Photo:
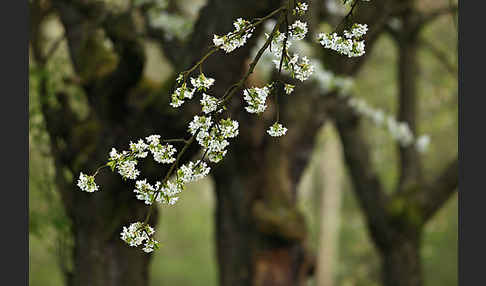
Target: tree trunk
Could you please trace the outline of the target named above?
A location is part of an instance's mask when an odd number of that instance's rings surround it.
[[[393,244],[393,246],[386,250],[382,251],[383,273],[383,281],[385,286],[421,286],[423,282],[422,268],[420,256],[420,243],[419,238],[412,238],[414,239],[409,239],[399,242]]]
[[[220,286],[293,286],[304,285],[307,277],[314,267],[314,259],[306,250],[307,229],[303,215],[297,207],[297,184],[311,156],[317,131],[325,121],[325,115],[316,111],[321,108],[314,100],[320,92],[307,86],[296,87],[294,96],[279,99],[281,112],[284,116],[281,122],[290,129],[285,136],[276,138],[270,137],[265,131],[275,120],[275,105],[271,102],[262,118],[255,119],[243,111],[235,114],[242,127],[239,137],[234,142],[221,165],[214,168],[215,187],[217,196],[216,231],[220,281]]]
[[[256,286],[271,285],[279,286],[302,285],[302,278],[306,260],[305,251],[302,243],[306,237],[306,228],[304,218],[296,208],[295,201],[290,197],[291,185],[282,163],[286,160],[283,155],[275,164],[273,169],[265,170],[265,163],[257,164],[252,167],[247,164],[227,164],[216,172],[216,188],[218,199],[216,217],[217,246],[220,269],[220,285],[252,285]],[[268,182],[268,178],[282,179],[282,182]],[[240,153],[247,159],[248,153]],[[257,158],[262,154],[253,153]]]
[[[151,259],[151,255],[145,253],[139,248],[130,247],[120,239],[121,226],[126,226],[133,222],[143,220],[147,210],[147,206],[143,202],[136,200],[130,190],[131,186],[130,182],[125,182],[116,174],[106,171],[97,176],[97,182],[100,186],[100,191],[94,194],[85,193],[76,188],[75,182],[66,181],[60,186],[65,208],[72,222],[72,230],[74,242],[73,255],[73,269],[69,276],[68,286],[122,286],[126,285],[149,286],[149,263]],[[157,209],[151,218],[148,224],[155,226],[157,222]],[[91,170],[92,166],[85,166],[85,170]],[[102,160],[101,156],[96,156],[99,158],[95,162]],[[56,172],[60,172],[63,168],[57,168]],[[107,150],[100,147],[100,150]]]
[[[127,245],[120,241],[118,232],[114,233],[109,239],[101,240],[100,236],[106,235],[99,230],[91,232],[88,227],[81,228],[79,226],[75,232],[74,267],[74,271],[72,274],[72,286],[92,285],[93,286],[106,286],[139,285],[141,286],[148,285],[148,268],[151,256],[144,253],[139,249],[129,248]]]

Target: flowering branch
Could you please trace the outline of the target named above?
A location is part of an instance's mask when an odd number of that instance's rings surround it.
[[[239,123],[229,118],[224,119],[222,114],[226,104],[237,92],[241,90],[268,48],[278,60],[274,61],[279,73],[283,71],[289,72],[292,77],[304,82],[313,74],[314,68],[307,57],[301,57],[297,54],[289,55],[288,49],[292,42],[304,39],[308,31],[306,23],[299,20],[290,25],[288,19],[290,14],[301,16],[308,10],[307,4],[291,0],[266,16],[249,21],[239,18],[234,23],[235,30],[223,36],[214,35],[213,45],[209,51],[190,68],[180,73],[176,81],[178,85],[172,94],[170,105],[175,108],[179,107],[196,95],[202,97],[200,101],[202,109],[189,124],[188,129],[192,136],[188,139],[161,139],[159,135],[151,135],[134,143],[130,141],[130,150],[119,152],[114,148],[111,150],[108,163],[97,169],[91,177],[81,173],[77,184],[83,191],[94,192],[100,190],[93,179],[103,167],[110,167],[112,171],[117,170],[124,180],[136,180],[141,172],[136,168],[139,159],[145,159],[150,152],[155,161],[162,164],[170,164],[170,168],[162,180],[152,185],[145,179],[136,181],[134,192],[137,198],[150,206],[144,221],[132,223],[128,228],[124,227],[120,237],[131,246],[138,246],[145,242],[144,252],[150,252],[158,248],[158,242],[152,238],[153,228],[147,224],[153,212],[155,202],[165,203],[173,206],[179,199],[178,195],[185,189],[185,184],[202,179],[209,174],[210,168],[205,160],[214,163],[220,162],[227,153],[228,140],[238,135]],[[226,89],[222,96],[216,97],[206,93],[215,83],[215,79],[205,76],[202,65],[208,58],[221,49],[228,53],[246,44],[256,27],[277,15],[278,18],[266,40],[256,53],[246,72],[240,80]],[[275,90],[277,107],[279,93],[291,94],[294,86],[278,80],[263,87],[251,87],[243,91],[243,98],[248,105],[244,108],[250,113],[263,113],[266,108],[266,98]],[[183,155],[195,141],[201,146],[204,152],[199,160],[180,165]],[[279,122],[279,110],[276,121],[266,132],[272,137],[284,136],[288,130]],[[367,30],[366,25],[358,25],[353,28],[347,37],[359,39]],[[357,50],[353,49],[354,57],[364,54],[364,44]],[[177,154],[177,149],[169,143],[184,143],[182,149]],[[198,68],[200,74],[196,77],[190,77]],[[285,24],[285,33],[280,32],[281,26]]]

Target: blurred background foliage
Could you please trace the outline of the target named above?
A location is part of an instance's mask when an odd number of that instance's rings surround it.
[[[49,153],[48,137],[45,131],[36,90],[39,77],[49,76],[49,89],[73,89],[63,78],[71,73],[66,46],[62,44],[46,70],[39,70],[30,63],[29,88],[29,278],[31,286],[52,285],[63,285],[63,272],[71,267],[69,253],[70,245],[69,222],[65,215],[58,193],[55,188],[53,163]],[[151,285],[217,285],[217,265],[214,241],[214,197],[211,178],[195,185],[191,185],[176,208],[161,208],[157,233],[163,247],[153,255],[151,267]],[[428,133],[431,137],[430,149],[424,156],[425,175],[431,177],[457,153],[449,151],[457,149],[458,123],[457,95],[457,31],[453,17],[445,16],[428,26],[422,35],[423,44],[420,50],[420,80],[419,84],[420,106],[419,134]],[[340,203],[336,208],[339,221],[337,228],[333,274],[335,285],[347,286],[356,285],[380,285],[379,257],[369,239],[363,217],[351,190],[350,182],[343,167],[344,178],[338,188]],[[457,286],[457,195],[427,224],[423,244],[422,254],[426,286]],[[355,94],[389,113],[395,113],[397,88],[396,79],[396,50],[393,41],[385,35],[379,40],[368,61],[356,78]],[[320,227],[321,196],[325,190],[315,183],[320,177],[320,164],[326,160],[326,151],[321,147],[326,144],[317,144],[312,160],[307,169],[300,185],[300,205],[307,217],[311,233],[310,248],[318,250]],[[369,140],[374,146],[373,159],[387,188],[391,189],[398,177],[396,147],[387,132],[367,123]],[[161,83],[171,68],[160,51],[153,43],[147,42],[148,62],[145,72],[148,78]],[[81,115],[86,111],[82,92],[70,90],[75,96],[71,99]],[[320,143],[338,140],[334,130],[326,127],[318,138]],[[194,16],[203,1],[184,0],[184,6],[188,8],[188,16]],[[63,32],[54,18],[51,22],[52,39],[56,39]],[[425,6],[434,1],[423,1]]]

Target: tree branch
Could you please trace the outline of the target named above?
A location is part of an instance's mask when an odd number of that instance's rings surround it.
[[[372,234],[377,240],[384,239],[387,225],[385,213],[385,206],[387,198],[377,172],[374,167],[371,160],[371,151],[363,132],[360,116],[355,113],[346,103],[339,99],[335,99],[336,101],[332,106],[331,112],[335,120],[335,123],[342,143],[344,156],[351,178],[355,192],[366,217]]]
[[[432,55],[436,57],[439,61],[447,70],[452,76],[456,77],[457,75],[457,66],[450,61],[449,60],[447,56],[447,54],[442,51],[431,42],[425,39],[420,39],[420,44],[428,50]]]
[[[458,172],[459,164],[457,156],[455,159],[450,162],[440,175],[426,187],[424,191],[417,194],[415,199],[419,202],[425,222],[432,217],[448,200],[455,192],[457,190],[459,177]]]
[[[429,23],[435,20],[441,16],[458,12],[458,8],[457,5],[450,5],[450,6],[439,8],[431,11],[419,13],[419,20],[417,24],[417,25],[422,26],[424,26]]]
[[[339,25],[338,33],[342,32],[351,22],[356,23],[366,23],[369,27],[369,31],[365,37],[366,49],[369,54],[378,37],[382,34],[389,19],[396,6],[400,5],[401,1],[395,1],[377,0],[372,4],[364,2],[357,4],[353,10],[353,17],[347,17],[343,24]],[[333,51],[321,49],[321,56],[323,63],[335,73],[340,74],[352,75],[357,72],[367,57],[347,58],[340,55]]]
[[[398,121],[406,123],[410,129],[411,133],[416,135],[417,127],[418,104],[417,83],[420,65],[418,59],[418,36],[413,25],[415,13],[411,8],[401,15],[401,19],[403,23],[403,29],[400,30],[397,38],[394,38],[398,49],[398,56],[397,79],[399,88],[398,91]],[[420,183],[422,179],[421,172],[422,167],[420,157],[413,141],[406,146],[399,144],[400,162],[400,176],[398,186],[398,191],[411,187],[415,184]]]

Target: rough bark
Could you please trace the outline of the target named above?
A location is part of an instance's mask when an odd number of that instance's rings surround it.
[[[313,115],[319,107],[308,99],[315,98],[317,91],[296,89],[296,96],[280,103],[285,123],[290,132],[285,136],[277,139],[267,136],[265,131],[274,120],[274,114],[269,114],[267,118],[255,119],[240,112],[238,120],[246,125],[222,165],[214,170],[218,200],[216,218],[218,254],[220,265],[220,285],[302,285],[313,268],[314,260],[306,248],[307,228],[302,214],[297,207],[297,199],[296,186],[312,152],[314,137],[319,127],[323,124],[325,117]],[[272,104],[269,109],[276,112]]]
[[[80,83],[88,99],[90,111],[87,118],[81,119],[72,111],[68,93],[48,91],[48,73],[44,72],[40,81],[39,90],[42,111],[51,143],[51,153],[54,158],[56,174],[55,180],[67,214],[71,221],[74,243],[72,272],[67,274],[66,284],[71,286],[86,285],[148,285],[148,267],[151,257],[145,254],[139,249],[129,247],[119,239],[122,226],[144,218],[147,209],[143,202],[136,200],[130,190],[130,184],[108,171],[101,173],[97,179],[101,191],[95,194],[89,194],[79,191],[76,186],[76,180],[80,171],[91,173],[107,160],[107,152],[114,146],[127,146],[128,141],[165,130],[169,134],[176,136],[184,130],[182,126],[171,125],[174,129],[167,128],[164,123],[174,120],[162,109],[157,110],[131,105],[129,99],[136,91],[136,87],[142,79],[142,74],[145,58],[141,43],[129,32],[132,22],[129,13],[118,15],[105,15],[102,7],[89,2],[77,2],[53,1],[53,7],[60,17],[63,25],[73,66],[77,76],[74,82]],[[35,62],[41,70],[46,68],[46,51],[39,19],[33,30],[36,34],[31,41]],[[104,37],[99,33],[100,29],[104,29],[105,35],[113,41],[119,59],[113,62],[113,55],[100,45]],[[153,180],[158,173],[151,165],[142,170]],[[154,215],[149,223],[155,225],[158,216]]]

